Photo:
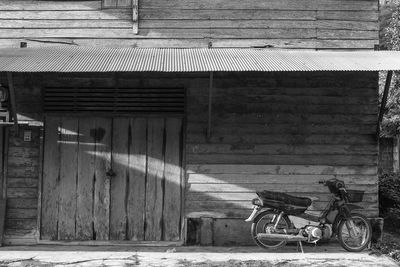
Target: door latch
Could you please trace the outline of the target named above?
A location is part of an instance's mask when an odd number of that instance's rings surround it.
[[[112,169],[108,169],[106,173],[106,176],[110,178],[117,176],[116,175],[116,174]]]

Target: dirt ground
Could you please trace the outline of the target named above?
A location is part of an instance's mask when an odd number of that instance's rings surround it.
[[[383,254],[390,257],[395,260],[400,264],[400,234],[398,229],[394,231],[385,231],[383,235],[383,242],[374,245],[373,250],[377,255],[382,254]]]
[[[110,247],[68,246],[38,246],[6,247],[0,248],[0,266],[20,266],[29,267],[38,266],[42,267],[65,266],[151,266],[212,267],[216,266],[231,267],[257,267],[278,266],[282,267],[303,266],[314,266],[318,267],[327,266],[359,267],[380,266],[386,267],[398,266],[393,260],[384,255],[379,255],[370,250],[359,253],[348,253],[335,243],[316,247],[304,246],[304,254],[298,252],[296,246],[288,246],[278,251],[266,251],[256,247],[235,247],[231,248],[219,247],[131,247],[114,246]]]

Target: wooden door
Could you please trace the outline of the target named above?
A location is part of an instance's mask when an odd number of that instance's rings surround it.
[[[122,240],[145,241],[178,241],[181,235],[182,157],[182,118],[148,118],[144,117],[132,118],[121,117],[117,118],[85,118],[48,116],[45,122],[45,131],[43,167],[41,224],[41,240]]]

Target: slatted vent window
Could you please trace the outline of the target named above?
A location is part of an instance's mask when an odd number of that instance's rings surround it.
[[[102,7],[105,8],[131,8],[132,6],[132,0],[102,0]]]
[[[184,89],[171,88],[161,89],[145,89],[123,88],[114,89],[112,88],[45,88],[44,101],[44,106],[45,112],[52,113],[56,113],[60,112],[65,113],[73,112],[104,113],[176,113],[183,114],[185,103],[185,96]]]

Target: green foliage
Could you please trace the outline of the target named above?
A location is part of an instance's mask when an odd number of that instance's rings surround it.
[[[379,201],[380,215],[385,218],[385,225],[387,221],[391,223],[396,227],[400,224],[400,173],[393,173],[391,174],[384,174],[379,177]]]
[[[393,173],[389,174],[384,174],[379,177],[379,187],[380,203],[384,206],[380,207],[386,210],[390,208],[396,208],[400,209],[400,174],[398,173]]]
[[[391,15],[387,21],[387,23],[384,28],[383,31],[384,36],[382,37],[384,38],[383,42],[385,46],[386,47],[382,47],[386,50],[394,50],[399,51],[400,49],[400,6],[397,6],[391,9]]]
[[[395,5],[382,8],[380,41],[382,50],[393,50],[400,51],[400,5]],[[392,79],[392,82],[389,93],[384,118],[382,124],[382,136],[393,136],[400,133],[400,72],[395,72]],[[384,83],[387,77],[382,73],[380,77],[380,99],[382,98]]]
[[[400,133],[400,73],[396,71],[392,78],[392,82],[387,100],[385,112],[382,123],[382,129],[381,136],[387,137],[391,137],[396,135]],[[387,75],[381,75],[380,79],[385,81]],[[383,91],[383,85],[380,91],[380,99],[382,99]]]
[[[380,254],[384,254],[400,262],[400,231],[399,227],[400,223],[400,173],[391,173],[389,174],[384,174],[379,177],[379,202],[380,216],[384,218],[384,232],[383,241],[374,245],[373,249]]]

